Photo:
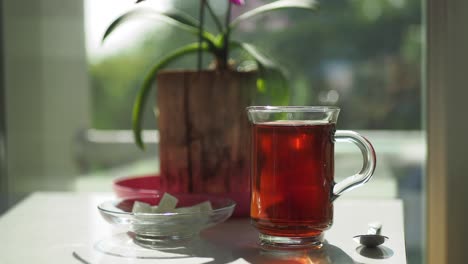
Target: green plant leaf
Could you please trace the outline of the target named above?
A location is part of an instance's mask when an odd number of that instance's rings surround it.
[[[102,40],[103,41],[113,32],[121,25],[130,20],[140,18],[145,18],[156,19],[167,24],[172,25],[191,34],[198,35],[199,29],[198,27],[199,25],[198,21],[192,17],[182,12],[177,10],[173,10],[165,12],[161,12],[151,8],[147,7],[140,7],[129,11],[123,14],[117,18],[109,25],[104,34]],[[204,31],[203,36],[204,40],[210,43],[214,43],[215,37],[208,32]]]
[[[233,41],[229,44],[233,48],[239,48],[243,50],[253,58],[256,62],[258,66],[259,74],[257,81],[257,90],[262,93],[268,93],[271,97],[271,103],[277,105],[286,105],[289,101],[289,89],[288,85],[287,74],[285,70],[273,61],[261,53],[256,47],[251,44]]]
[[[158,71],[166,66],[173,61],[180,57],[190,53],[194,53],[198,52],[200,47],[205,53],[207,51],[212,52],[209,45],[202,43],[201,48],[199,43],[193,43],[187,45],[180,48],[163,58],[159,61],[151,68],[143,81],[134,103],[132,117],[132,122],[134,137],[136,144],[142,149],[144,149],[144,143],[141,136],[142,124],[142,117],[144,108],[155,77]]]
[[[244,13],[232,21],[230,25],[231,29],[235,28],[240,22],[244,21],[260,14],[276,10],[284,9],[289,8],[296,8],[314,11],[318,8],[318,4],[316,0],[279,0],[277,1],[263,5],[259,7]]]

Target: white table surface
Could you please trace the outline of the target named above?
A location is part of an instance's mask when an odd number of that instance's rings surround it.
[[[321,251],[310,251],[272,252],[261,250],[257,244],[257,231],[251,227],[248,219],[236,218],[202,232],[201,237],[188,247],[180,249],[176,252],[155,252],[162,257],[155,259],[139,259],[107,255],[96,250],[96,244],[118,235],[121,231],[117,230],[102,219],[96,207],[102,201],[113,198],[112,194],[104,193],[87,194],[81,193],[36,193],[30,196],[0,217],[0,264],[33,263],[75,263],[79,264],[118,263],[312,263],[389,263],[406,264],[406,259],[403,222],[403,209],[401,200],[336,200],[335,205],[335,214],[333,227],[325,233],[326,244]],[[354,242],[353,235],[367,233],[367,222],[379,220],[383,225],[382,234],[390,238],[384,245],[374,250],[364,249]],[[80,261],[71,255],[76,252],[84,261]]]

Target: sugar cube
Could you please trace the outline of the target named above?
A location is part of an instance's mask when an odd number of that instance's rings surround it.
[[[137,201],[135,201],[133,205],[132,212],[135,213],[151,213],[152,211],[152,209],[150,205],[146,203]]]
[[[162,213],[173,212],[176,207],[178,200],[177,198],[165,192],[161,200],[160,201],[158,206],[153,208],[152,211],[154,213]]]

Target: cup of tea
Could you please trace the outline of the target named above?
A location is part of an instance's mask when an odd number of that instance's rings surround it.
[[[250,215],[253,226],[260,232],[260,245],[284,248],[296,248],[300,247],[315,248],[321,248],[323,241],[323,232],[331,227],[333,220],[333,201],[343,193],[367,182],[372,176],[375,169],[376,161],[375,151],[368,140],[354,131],[335,129],[340,109],[336,107],[322,106],[249,106],[247,111],[251,126],[251,150],[252,154],[251,179],[251,204]],[[334,142],[352,142],[362,151],[363,165],[359,173],[348,177],[336,184],[334,180]]]

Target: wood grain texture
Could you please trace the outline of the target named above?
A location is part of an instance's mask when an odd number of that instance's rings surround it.
[[[256,72],[241,73],[230,71],[166,71],[157,75],[157,104],[159,112],[158,122],[160,133],[160,151],[162,184],[166,191],[181,192],[212,193],[241,192],[248,192],[249,182],[249,159],[250,155],[249,140],[250,134],[249,125],[245,109],[251,102],[252,94],[255,90]]]

